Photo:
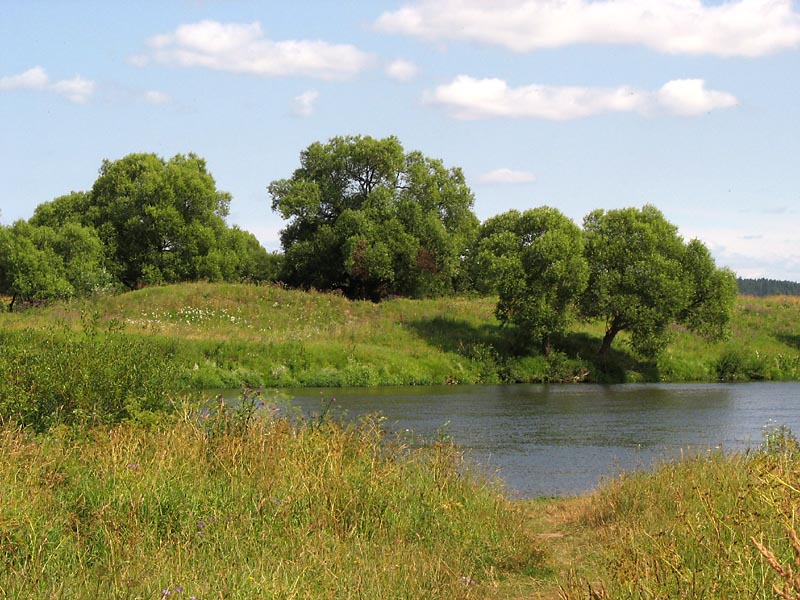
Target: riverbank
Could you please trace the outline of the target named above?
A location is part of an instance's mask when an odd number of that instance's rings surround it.
[[[622,333],[605,366],[595,358],[603,333],[603,323],[579,323],[565,338],[554,340],[556,351],[548,360],[511,328],[502,328],[494,316],[494,298],[391,299],[379,304],[350,301],[338,295],[287,290],[273,286],[195,283],[149,288],[121,295],[47,306],[0,316],[0,326],[10,343],[16,331],[28,329],[45,333],[75,331],[82,329],[81,315],[97,315],[98,329],[138,339],[175,364],[181,385],[186,389],[249,387],[318,387],[543,382],[566,381],[611,382],[785,380],[800,380],[800,299],[792,297],[739,297],[729,341],[711,343],[680,328],[673,329],[673,341],[657,361],[645,361],[631,352]]]
[[[800,449],[794,436],[784,428],[770,430],[760,450],[736,454],[714,452],[660,465],[653,470],[626,474],[604,483],[598,491],[585,497],[566,499],[543,499],[525,503],[530,531],[544,545],[546,576],[530,582],[527,598],[558,598],[565,600],[619,598],[642,599],[649,598],[796,598],[800,592],[800,584],[788,566],[800,559],[796,517],[800,504]]]
[[[458,450],[443,438],[413,449],[385,433],[378,421],[368,419],[348,428],[326,418],[294,421],[278,418],[255,397],[247,410],[234,413],[219,409],[200,421],[181,413],[146,425],[133,423],[89,428],[57,428],[39,436],[8,423],[0,426],[0,558],[0,591],[5,598],[95,598],[99,596],[134,598],[414,598],[524,600],[596,600],[600,598],[774,598],[773,585],[792,598],[800,589],[779,571],[800,555],[800,544],[792,543],[800,501],[800,451],[792,433],[780,428],[770,431],[761,450],[738,454],[708,453],[606,481],[597,492],[584,497],[509,502],[497,486],[470,472]]]
[[[342,426],[331,420],[292,421],[278,417],[254,400],[248,409],[231,412],[219,408],[199,422],[194,413],[163,418],[157,423],[56,429],[38,436],[9,424],[0,425],[0,595],[5,598],[68,598],[77,600],[101,597],[162,599],[339,598],[498,598],[498,582],[511,575],[526,577],[538,571],[542,559],[537,541],[524,533],[524,512],[504,498],[497,487],[466,471],[459,452],[444,439],[414,449],[386,436],[377,420],[366,419],[357,427]]]

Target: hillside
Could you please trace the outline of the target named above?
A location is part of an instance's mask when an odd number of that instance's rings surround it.
[[[555,340],[554,348],[561,349],[549,361],[518,337],[512,328],[502,328],[493,315],[495,301],[490,298],[392,299],[379,304],[363,301],[350,301],[338,295],[287,290],[277,286],[197,283],[148,288],[116,296],[53,305],[0,316],[0,325],[5,331],[32,328],[38,330],[81,329],[81,315],[97,315],[101,329],[109,327],[152,344],[155,352],[163,352],[179,366],[183,386],[197,389],[241,386],[314,387],[565,381],[696,381],[800,378],[800,297],[739,298],[730,340],[713,344],[679,328],[674,329],[674,340],[657,362],[642,361],[630,352],[623,336],[616,344],[604,370],[594,359],[603,332],[602,323],[580,323],[563,339]]]

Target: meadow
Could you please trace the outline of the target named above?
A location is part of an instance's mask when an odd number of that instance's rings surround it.
[[[764,445],[742,454],[700,453],[645,471],[619,475],[604,482],[596,493],[576,498],[509,501],[499,485],[472,472],[459,451],[445,437],[421,444],[385,433],[379,417],[369,417],[356,424],[344,424],[327,415],[310,419],[282,412],[279,405],[253,391],[235,411],[220,404],[200,418],[190,405],[144,424],[136,421],[88,427],[56,426],[43,435],[6,421],[0,428],[0,594],[3,598],[128,598],[132,599],[293,598],[358,598],[560,600],[707,598],[795,599],[799,593],[797,515],[800,508],[800,445],[785,427],[767,431]]]
[[[148,288],[116,296],[101,296],[87,301],[62,303],[0,316],[4,344],[31,346],[31,342],[14,341],[24,337],[47,336],[53,343],[81,334],[88,319],[99,336],[116,336],[147,347],[173,365],[182,389],[204,389],[249,387],[312,387],[588,381],[598,382],[792,380],[800,378],[800,300],[794,297],[738,298],[730,339],[713,343],[675,326],[672,342],[656,361],[643,359],[632,352],[623,333],[614,345],[607,365],[598,363],[597,352],[603,332],[603,323],[580,322],[563,338],[554,340],[555,351],[547,359],[512,327],[503,328],[494,316],[495,298],[391,299],[377,304],[366,301],[351,301],[338,295],[288,290],[277,286],[197,283]]]

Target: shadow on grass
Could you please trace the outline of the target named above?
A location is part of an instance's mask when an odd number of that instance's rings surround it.
[[[444,352],[450,352],[464,355],[468,349],[478,344],[492,347],[499,354],[508,354],[513,350],[510,346],[510,336],[498,325],[490,325],[486,324],[477,326],[460,319],[437,316],[429,319],[424,318],[406,322],[405,326],[419,337],[431,345]]]
[[[776,335],[776,338],[783,343],[796,349],[800,350],[800,335],[796,334],[789,334],[781,333]]]
[[[408,322],[404,325],[420,338],[441,351],[459,354],[468,358],[476,358],[475,348],[491,348],[500,365],[524,357],[543,358],[534,341],[521,338],[518,328],[484,324],[477,326],[458,318],[437,316],[429,319],[419,319]],[[621,383],[630,381],[657,382],[661,379],[656,362],[639,360],[620,343],[611,349],[608,357],[605,361],[597,354],[602,341],[600,337],[583,332],[575,332],[553,338],[553,349],[571,361],[585,365],[589,372],[588,381],[603,383]]]
[[[602,341],[601,337],[583,332],[573,332],[555,340],[556,347],[572,359],[581,360],[590,364],[590,381],[601,383],[622,383],[634,381],[651,382],[660,382],[660,373],[656,361],[642,360],[633,355],[619,340],[610,350],[608,356],[605,360],[598,354]]]

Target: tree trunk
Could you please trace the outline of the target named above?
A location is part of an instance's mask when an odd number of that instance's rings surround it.
[[[545,357],[549,359],[551,350],[550,336],[551,335],[547,334],[543,336],[542,343],[542,350]]]
[[[603,339],[601,347],[599,351],[599,354],[602,359],[604,364],[607,360],[610,350],[610,348],[615,337],[621,329],[615,319],[608,328]]]
[[[13,308],[17,297],[17,294],[13,294],[12,297],[11,301],[9,305],[9,312],[13,312]]]

